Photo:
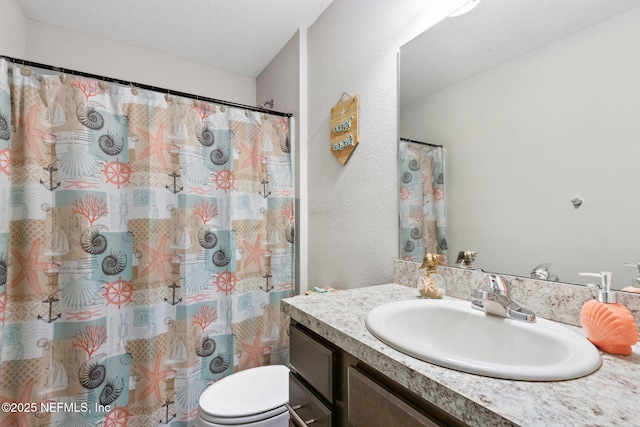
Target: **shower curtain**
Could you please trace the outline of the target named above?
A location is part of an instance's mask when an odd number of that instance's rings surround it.
[[[400,225],[400,255],[403,260],[422,262],[425,253],[437,253],[442,255],[441,264],[448,265],[447,254],[446,225],[445,174],[445,152],[443,147],[424,144],[417,142],[400,139],[399,144],[399,203]]]
[[[0,60],[0,403],[0,426],[192,426],[200,394],[209,385],[236,371],[267,364],[285,364],[288,360],[287,319],[280,313],[280,299],[293,295],[293,242],[294,206],[288,118],[69,75],[48,75]]]

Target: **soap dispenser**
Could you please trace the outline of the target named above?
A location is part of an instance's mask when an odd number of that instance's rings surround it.
[[[417,283],[417,287],[422,297],[426,298],[439,299],[443,298],[445,292],[443,288],[444,280],[438,272],[437,267],[439,265],[441,257],[439,254],[426,253],[423,260],[423,263],[420,268],[425,270],[422,271]]]
[[[596,294],[596,298],[586,302],[583,306],[580,315],[581,324],[586,333],[588,339],[601,350],[613,354],[628,355],[632,353],[632,347],[638,340],[638,327],[633,316],[627,308],[618,302],[616,292],[610,291],[611,281],[611,272],[603,272],[599,273],[579,273],[583,276],[601,277],[601,284]]]

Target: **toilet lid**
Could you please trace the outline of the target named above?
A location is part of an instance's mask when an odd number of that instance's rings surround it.
[[[210,416],[221,417],[243,417],[268,411],[281,406],[288,402],[288,377],[289,369],[282,365],[271,365],[241,371],[224,378],[210,386],[204,391],[199,400],[199,405],[202,412]]]

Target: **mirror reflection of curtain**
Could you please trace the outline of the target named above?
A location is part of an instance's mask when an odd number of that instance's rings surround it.
[[[398,165],[399,177],[400,251],[401,259],[412,261],[421,262],[425,253],[437,253],[442,255],[441,265],[448,265],[447,254],[446,224],[445,175],[445,148],[409,140],[401,139],[399,143]]]
[[[280,299],[293,295],[293,179],[288,133],[290,119],[141,89],[135,93],[130,88],[77,76],[58,77],[25,70],[0,58],[0,402],[75,402],[81,410],[39,414],[41,418],[27,412],[0,414],[0,425],[102,426],[168,425],[167,416],[176,415],[171,425],[193,425],[200,394],[208,385],[234,372],[262,365],[288,363],[287,317],[280,311]]]

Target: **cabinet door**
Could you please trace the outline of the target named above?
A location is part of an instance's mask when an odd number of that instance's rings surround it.
[[[296,325],[292,324],[290,330],[290,366],[295,371],[329,402],[333,402],[334,372],[334,361],[335,357],[333,351],[309,335]]]
[[[352,366],[348,366],[348,421],[350,426],[357,427],[393,427],[420,426],[437,427],[438,425],[421,413],[379,385]]]
[[[314,427],[331,427],[332,423],[332,412],[317,398],[299,381],[294,373],[290,373],[289,382],[289,404],[304,424],[293,422],[289,424],[298,427],[303,427],[306,425],[311,425]]]

